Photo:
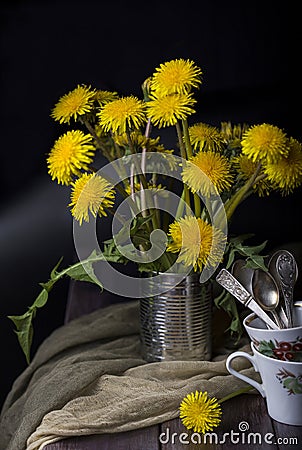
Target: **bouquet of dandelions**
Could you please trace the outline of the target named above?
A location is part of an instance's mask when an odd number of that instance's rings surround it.
[[[161,64],[142,85],[142,99],[132,95],[120,97],[118,93],[80,85],[59,99],[51,113],[53,119],[72,128],[57,139],[47,158],[48,171],[52,179],[61,184],[71,186],[70,210],[75,222],[80,227],[109,213],[121,224],[112,238],[104,242],[102,251],[92,251],[86,258],[71,266],[59,271],[61,260],[52,271],[48,282],[41,283],[42,289],[32,306],[21,316],[10,316],[15,325],[19,341],[28,361],[33,334],[32,321],[38,309],[47,302],[49,292],[57,281],[65,276],[102,285],[94,270],[97,262],[104,261],[124,264],[131,260],[136,262],[139,271],[163,272],[180,267],[188,271],[208,271],[209,279],[220,264],[230,267],[237,254],[243,256],[251,266],[264,267],[264,260],[261,253],[266,243],[255,246],[245,245],[246,236],[227,237],[226,224],[232,217],[239,204],[252,194],[264,196],[275,190],[286,196],[302,184],[302,144],[275,125],[264,123],[256,125],[221,123],[219,127],[200,122],[189,123],[195,112],[196,92],[202,86],[202,70],[192,60],[176,59]],[[241,327],[235,302],[228,292],[222,291],[215,301],[216,306],[224,308],[232,318],[229,330],[240,335]],[[175,149],[167,149],[162,142],[161,128],[175,127]],[[130,216],[127,220],[117,207],[118,198],[127,199]],[[100,153],[114,171],[97,170]],[[175,195],[171,198],[172,191],[179,192],[174,210],[159,205],[162,200],[175,205]],[[164,232],[166,240],[152,239],[152,234],[156,229]],[[173,180],[178,186],[171,188],[169,176],[178,173]],[[151,248],[155,249],[152,258],[143,258]],[[112,180],[112,172],[119,175]]]

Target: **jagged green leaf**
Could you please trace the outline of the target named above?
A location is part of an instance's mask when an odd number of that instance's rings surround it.
[[[16,328],[15,332],[16,332],[21,347],[29,364],[30,359],[30,350],[33,338],[33,327],[32,322],[36,314],[37,309],[45,306],[49,297],[49,293],[56,282],[64,276],[68,276],[76,280],[92,282],[102,287],[94,272],[93,263],[99,261],[104,258],[102,254],[98,255],[94,250],[89,257],[85,261],[77,263],[59,272],[57,270],[61,261],[61,259],[51,271],[50,279],[45,283],[39,283],[42,287],[41,291],[38,295],[33,303],[23,315],[15,316],[8,316],[9,319],[12,320]]]
[[[265,247],[267,243],[267,241],[264,241],[263,243],[256,246],[241,246],[240,248],[241,252],[248,256],[255,255],[261,253],[262,251]]]
[[[246,267],[252,268],[255,269],[261,269],[265,271],[268,271],[268,269],[265,264],[264,256],[258,255],[252,255],[248,257],[246,261]]]
[[[242,235],[237,237],[230,239],[226,248],[225,256],[226,260],[225,266],[227,270],[231,267],[234,261],[237,257],[237,255],[244,257],[247,263],[247,267],[256,268],[260,268],[267,271],[264,261],[265,256],[259,254],[263,251],[263,250],[267,244],[267,240],[258,245],[250,246],[241,244],[247,239],[253,235]]]
[[[78,264],[70,267],[64,273],[74,280],[83,281],[84,281],[96,284],[100,287],[102,288],[103,287],[101,283],[96,276],[93,267],[93,262],[91,261],[86,261],[86,262],[82,264]]]
[[[234,236],[229,239],[230,244],[235,247],[236,247],[242,243],[243,242],[252,237],[254,237],[254,234],[244,234],[242,235]]]
[[[52,280],[56,278],[57,277],[59,272],[57,272],[57,270],[61,263],[63,259],[63,255],[58,262],[52,270],[50,275],[50,279]]]
[[[26,313],[20,316],[8,316],[9,319],[12,320],[15,325],[16,329],[15,331],[20,345],[22,350],[25,355],[28,365],[30,361],[30,350],[33,338],[33,330],[32,321],[35,314],[35,310],[33,309],[26,312]]]
[[[275,345],[273,341],[271,340],[269,341],[260,341],[258,348],[258,351],[263,354],[269,357],[274,357],[274,353],[273,351],[275,347]]]
[[[120,244],[120,245],[129,240],[129,224],[131,223],[132,219],[129,219],[124,223],[122,227],[119,231],[115,233],[114,239],[109,240],[111,241],[105,241],[111,244],[111,246],[114,245],[116,245],[116,243]]]
[[[39,295],[37,297],[34,303],[30,309],[40,308],[44,306],[46,303],[48,299],[48,292],[47,290],[43,288]]]
[[[226,269],[229,269],[232,265],[235,259],[236,251],[235,249],[231,249],[230,251],[229,249],[228,255],[227,253],[228,257],[228,258],[226,262]]]
[[[149,214],[149,215],[145,217],[139,216],[135,218],[135,226],[133,227],[133,231],[137,230],[135,229],[145,228],[145,224],[151,221],[154,215],[155,214]]]

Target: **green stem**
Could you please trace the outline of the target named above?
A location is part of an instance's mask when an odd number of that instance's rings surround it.
[[[195,193],[193,194],[194,204],[194,212],[196,217],[199,218],[201,217],[201,203],[200,198],[197,193]]]
[[[229,220],[232,216],[235,210],[240,203],[241,203],[255,183],[259,181],[259,177],[260,179],[264,178],[262,176],[258,176],[261,169],[261,163],[259,163],[254,173],[250,178],[234,195],[225,205],[225,209],[227,220]]]
[[[176,127],[181,156],[186,162],[187,158],[186,149],[183,139],[183,136],[181,128],[179,122],[176,122]],[[186,211],[189,212],[191,208],[191,204],[190,193],[187,185],[185,183],[184,185],[184,198],[186,205]]]
[[[86,127],[89,132],[93,137],[97,143],[98,146],[101,150],[104,155],[108,161],[112,161],[112,159],[109,153],[103,144],[101,140],[97,134],[96,134],[95,130],[90,123],[86,120],[81,120],[81,121]]]
[[[129,181],[127,177],[127,173],[124,166],[123,162],[122,162],[118,164],[119,168],[119,171],[121,172],[118,172],[121,178],[124,187],[129,187]],[[121,148],[114,140],[111,135],[111,140],[115,151],[117,156],[117,159],[114,161],[120,161],[123,157],[124,156],[122,153]]]
[[[179,144],[181,157],[186,160],[187,160],[186,150],[183,138],[183,136],[181,128],[179,122],[176,122],[176,129],[177,133],[178,141]]]
[[[183,189],[180,202],[179,202],[175,217],[175,219],[179,219],[182,215],[184,210],[185,204],[185,190]]]
[[[239,389],[231,393],[219,400],[218,401],[220,404],[233,398],[237,396],[245,393],[255,388],[252,387],[254,386],[247,386],[247,387]]]
[[[141,174],[141,169],[142,168],[138,167],[137,162],[138,161],[134,160],[134,164],[136,168],[141,183],[144,189],[148,189],[148,187],[145,175],[142,172]],[[129,148],[131,152],[133,155],[137,154],[134,147],[130,134],[129,130],[126,131],[126,132]]]
[[[141,183],[144,189],[148,190],[148,186],[146,178],[144,173],[141,173],[141,169],[142,168],[138,167],[137,161],[135,158],[134,163],[135,167],[139,177]],[[149,229],[150,233],[153,230],[158,229],[159,227],[156,214],[152,214],[152,229],[150,229],[150,227],[149,222],[147,225]],[[136,154],[131,138],[129,129],[126,131],[129,147],[132,154]],[[149,208],[146,212],[147,214],[151,214]]]
[[[186,151],[187,155],[187,159],[188,159],[193,156],[193,152],[189,134],[187,119],[183,119],[182,122],[184,139],[185,143]]]
[[[186,119],[182,119],[182,127],[185,145],[186,157],[186,159],[190,159],[193,155],[192,145],[191,144],[188,127],[188,123]],[[201,200],[198,194],[194,192],[193,196],[194,202],[194,212],[196,217],[200,217],[201,215]]]
[[[111,138],[111,139],[113,143],[114,148],[116,152],[118,159],[122,158],[123,157],[120,146],[116,143],[112,137]]]
[[[166,272],[171,266],[170,254],[165,251],[162,255],[161,257],[162,263],[161,268],[161,272]]]

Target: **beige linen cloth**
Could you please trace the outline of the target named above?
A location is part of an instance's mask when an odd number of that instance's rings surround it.
[[[183,361],[152,363],[147,364],[141,357],[139,334],[139,309],[138,300],[112,305],[76,319],[54,331],[40,346],[31,363],[17,379],[6,399],[1,413],[0,432],[0,450],[40,450],[47,444],[70,436],[121,432],[153,425],[177,417],[180,402],[188,394],[197,390],[207,391],[210,396],[222,397],[247,384],[228,374],[225,365],[225,355],[210,361]],[[236,358],[237,369],[254,378],[253,371],[245,359]],[[244,349],[250,352],[250,346],[246,345]]]

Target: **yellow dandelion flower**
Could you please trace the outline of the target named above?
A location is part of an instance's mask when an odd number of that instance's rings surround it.
[[[100,104],[98,105],[103,105],[107,103],[117,99],[118,97],[118,93],[113,91],[101,90],[99,90],[95,92],[95,100]]]
[[[197,88],[201,83],[201,79],[202,71],[193,61],[181,59],[176,59],[162,64],[156,69],[151,80],[150,87],[155,96],[164,96],[175,93],[182,94],[186,94],[190,92],[191,88]]]
[[[69,205],[71,208],[71,212],[74,218],[82,225],[83,220],[89,223],[89,211],[95,218],[97,215],[106,216],[105,208],[111,208],[114,204],[115,194],[112,185],[104,178],[96,174],[89,174],[85,173],[72,184],[71,201]]]
[[[176,124],[178,120],[185,119],[196,111],[192,107],[196,102],[196,100],[192,98],[192,94],[173,94],[162,97],[151,97],[149,102],[146,103],[148,117],[151,119],[152,123],[160,128],[162,127],[171,126]]]
[[[246,181],[252,177],[257,169],[258,164],[250,159],[245,155],[240,155],[232,159],[232,163],[238,173],[239,179]],[[253,187],[254,191],[261,197],[269,194],[272,188],[271,184],[267,178],[263,178],[256,183]],[[259,175],[263,173],[262,171]]]
[[[142,188],[141,184],[139,182],[135,182],[134,184],[133,182],[133,187],[130,184],[125,187],[125,191],[128,195],[129,197],[132,193],[132,188],[133,190],[133,192],[139,192]]]
[[[157,185],[152,182],[148,182],[147,187],[147,189],[152,191],[155,193],[159,194],[164,197],[166,196],[165,186],[163,186],[160,184]],[[135,182],[133,186],[133,190],[134,192],[138,192],[144,189],[141,184],[142,183],[136,182]],[[125,191],[129,196],[132,194],[131,187],[129,184],[126,188],[125,186]]]
[[[169,150],[165,148],[163,144],[160,144],[160,137],[154,138],[147,137],[138,130],[134,130],[134,131],[130,133],[130,136],[132,144],[139,149],[145,148],[149,152],[155,152],[171,154],[175,151],[173,150]],[[120,146],[124,147],[128,147],[129,143],[128,144],[128,139],[126,133],[121,134],[115,134],[112,136],[114,141]]]
[[[244,133],[250,128],[246,123],[240,124],[233,124],[229,121],[227,122],[221,122],[220,127],[220,132],[226,141],[239,140],[241,141]]]
[[[92,143],[92,135],[85,135],[81,130],[73,130],[67,132],[56,141],[47,159],[48,171],[53,180],[57,179],[58,183],[67,185],[72,182],[74,176],[79,176],[82,170],[88,170],[88,166],[93,160],[95,153],[95,148]]]
[[[108,135],[100,125],[101,124],[96,123],[95,125],[94,123],[94,129],[95,133],[98,138],[103,139],[107,142],[108,140]]]
[[[287,144],[288,140],[286,134],[281,129],[276,126],[264,123],[263,124],[250,127],[244,134],[241,142],[242,148],[242,153],[244,154],[254,161],[273,163],[282,157],[286,156],[288,153],[288,146]]]
[[[182,401],[180,405],[180,417],[184,426],[188,429],[193,429],[194,432],[205,433],[212,430],[220,424],[222,412],[219,402],[215,397],[209,398],[207,392],[195,391],[197,392],[188,394]]]
[[[133,96],[128,96],[117,99],[105,104],[97,114],[101,125],[106,132],[121,133],[125,133],[129,129],[137,129],[147,121],[144,102]]]
[[[233,180],[233,176],[231,172],[231,165],[228,159],[224,156],[218,153],[210,151],[205,152],[200,152],[191,158],[186,164],[182,172],[182,179],[189,187],[193,193],[199,192],[205,196],[209,197],[214,194],[220,193],[230,188]]]
[[[133,130],[130,134],[131,141],[134,146],[141,149],[146,147],[149,146],[149,143],[156,140],[147,137],[138,130]],[[119,134],[115,133],[112,137],[115,142],[116,143],[120,146],[124,147],[128,147],[129,145],[128,138],[126,133]]]
[[[70,123],[71,118],[77,121],[77,117],[91,112],[93,106],[93,102],[95,94],[95,90],[92,90],[90,86],[88,87],[84,85],[78,85],[77,88],[61,97],[53,109],[50,116],[61,123]]]
[[[224,139],[219,129],[204,123],[197,123],[189,127],[189,134],[192,145],[194,149],[214,151],[218,151],[222,149],[224,144]]]
[[[223,138],[230,148],[241,148],[241,141],[244,134],[248,129],[249,127],[250,126],[245,123],[241,124],[233,124],[230,122],[221,122],[220,128],[220,132]]]
[[[215,228],[201,219],[190,216],[186,216],[175,221],[170,225],[168,235],[170,239],[166,250],[175,253],[179,252],[178,261],[183,263],[187,267],[192,267],[196,271],[200,271],[205,267],[216,267],[221,262],[223,255],[226,237],[221,231]]]
[[[297,140],[293,138],[289,138],[289,152],[287,156],[280,159],[274,164],[272,163],[267,163],[264,167],[264,171],[267,175],[269,181],[273,184],[275,188],[280,190],[283,195],[287,195],[302,184],[302,144]]]

